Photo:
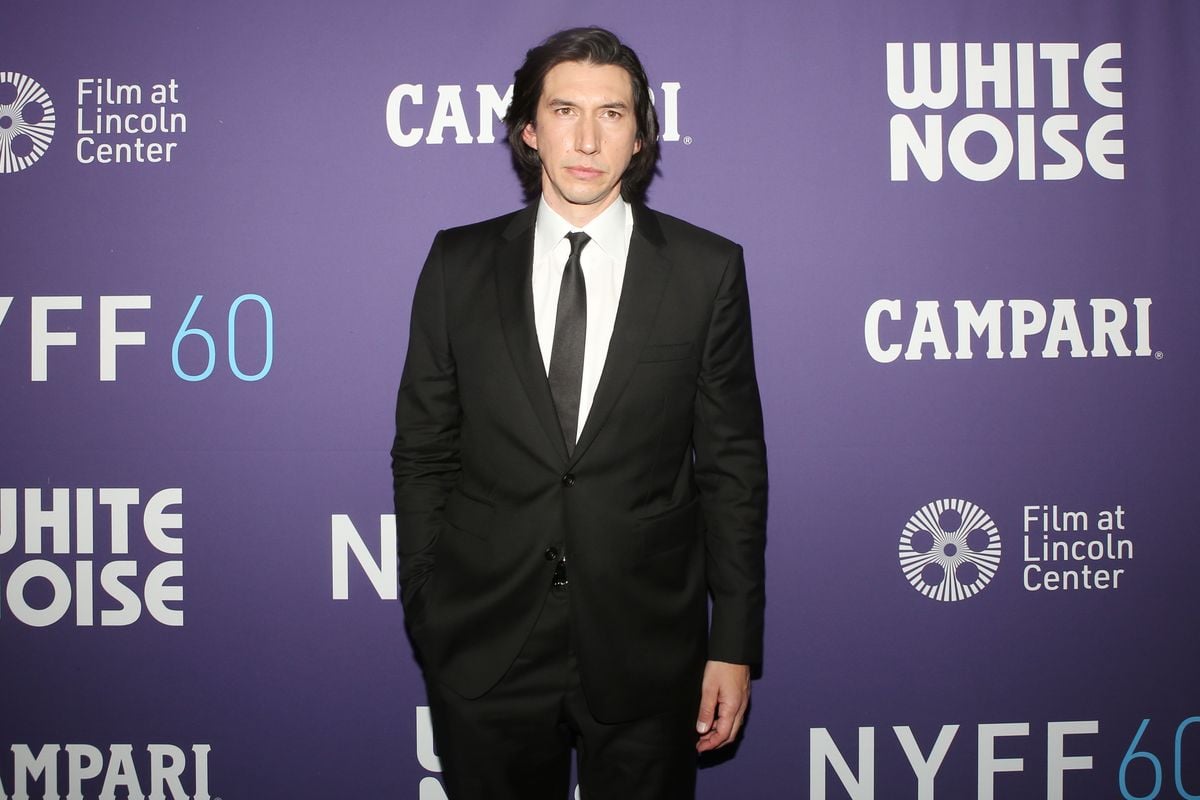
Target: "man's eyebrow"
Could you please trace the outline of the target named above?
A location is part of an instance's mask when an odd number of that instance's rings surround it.
[[[550,98],[545,102],[549,106],[577,106],[580,104],[575,101],[561,98]],[[619,100],[601,104],[597,107],[603,109],[611,108],[624,110],[630,108],[626,102]]]

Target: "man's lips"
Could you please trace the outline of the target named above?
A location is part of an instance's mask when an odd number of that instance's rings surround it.
[[[571,166],[566,168],[567,172],[575,177],[584,179],[593,178],[604,174],[603,170],[597,168],[578,166]]]

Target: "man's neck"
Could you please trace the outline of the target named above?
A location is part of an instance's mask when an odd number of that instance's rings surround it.
[[[542,196],[549,207],[565,220],[577,229],[581,229],[604,212],[621,197],[618,185],[608,196],[593,203],[582,204],[570,202],[556,193],[544,191]]]

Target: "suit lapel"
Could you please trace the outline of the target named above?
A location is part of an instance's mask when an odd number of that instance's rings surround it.
[[[627,256],[625,274],[613,331],[601,376],[593,402],[579,440],[570,460],[571,465],[577,462],[595,438],[627,384],[655,321],[670,272],[671,264],[662,251],[665,242],[656,218],[645,206],[633,205],[634,229]]]
[[[503,333],[514,367],[541,426],[554,449],[565,462],[567,453],[546,375],[535,328],[530,276],[533,254],[533,237],[536,209],[536,204],[516,214],[505,230],[497,257],[496,280]]]

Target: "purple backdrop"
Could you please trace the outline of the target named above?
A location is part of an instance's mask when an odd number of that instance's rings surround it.
[[[505,3],[105,3],[9,3],[0,33],[0,448],[0,675],[0,797],[413,798],[442,798],[420,710],[424,695],[394,600],[388,450],[414,280],[435,230],[515,209],[521,198],[494,113],[526,48],[561,26],[611,26],[643,55],[666,128],[651,204],[745,244],[771,466],[767,658],[742,745],[701,772],[700,797],[959,798],[1191,798],[1200,795],[1195,483],[1200,179],[1196,2],[841,3]]]

